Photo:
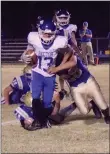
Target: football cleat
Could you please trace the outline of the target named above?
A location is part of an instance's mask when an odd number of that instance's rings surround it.
[[[102,118],[102,114],[100,110],[96,104],[92,101],[91,103],[92,105],[92,109],[94,113],[96,118],[98,119]]]
[[[104,117],[104,119],[106,123],[106,124],[110,124],[110,116],[106,116],[108,117]]]

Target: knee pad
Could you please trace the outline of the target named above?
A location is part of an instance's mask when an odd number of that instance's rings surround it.
[[[88,111],[90,110],[86,109],[80,112],[84,115],[86,115],[90,112]]]

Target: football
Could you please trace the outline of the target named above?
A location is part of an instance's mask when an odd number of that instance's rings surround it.
[[[26,55],[30,55],[32,60],[31,61],[29,64],[30,65],[36,65],[37,63],[37,56],[33,50],[27,50],[26,53]]]

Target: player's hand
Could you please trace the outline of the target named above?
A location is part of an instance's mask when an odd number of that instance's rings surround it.
[[[22,59],[24,63],[29,64],[31,61],[32,60],[30,55],[23,54],[21,58]]]
[[[58,72],[57,67],[50,67],[47,72],[50,74],[54,74]]]

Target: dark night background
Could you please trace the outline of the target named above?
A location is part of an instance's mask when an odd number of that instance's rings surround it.
[[[103,2],[99,1],[65,1],[67,2],[59,1],[10,1],[2,1],[1,4],[1,27],[5,37],[12,38],[26,38],[28,34],[29,31],[31,31],[31,24],[35,25],[37,17],[37,16],[41,15],[47,17],[51,17],[53,16],[56,9],[65,8],[71,13],[71,23],[75,24],[79,27],[77,28],[80,29],[83,21],[88,21],[89,25],[89,27],[93,32],[93,37],[107,37],[108,33],[110,30],[110,2],[108,1]],[[78,34],[77,32],[77,36],[78,38]]]

